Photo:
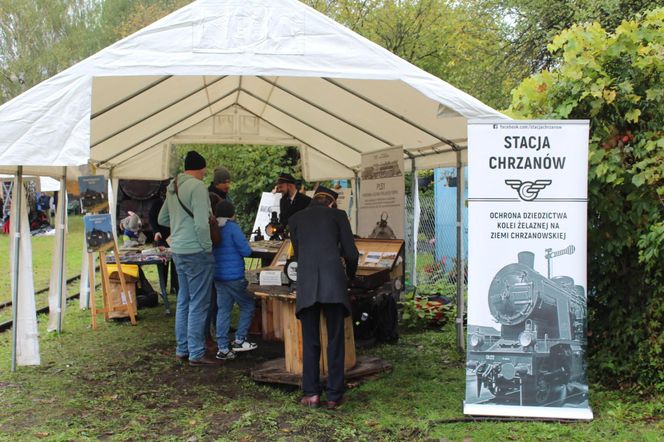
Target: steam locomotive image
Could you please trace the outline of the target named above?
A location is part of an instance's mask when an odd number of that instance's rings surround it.
[[[111,232],[97,229],[93,229],[87,233],[86,238],[88,249],[90,251],[99,249],[108,243],[112,243],[113,237]]]
[[[488,327],[469,326],[467,367],[476,377],[476,398],[470,398],[471,392],[467,392],[467,402],[478,402],[487,398],[486,389],[493,397],[488,399],[494,403],[543,406],[561,406],[586,395],[585,364],[586,295],[584,287],[576,284],[570,276],[551,277],[551,262],[554,257],[574,253],[574,246],[570,246],[560,251],[545,250],[549,276],[545,277],[534,269],[534,253],[527,251],[518,252],[518,262],[506,265],[498,271],[491,282],[488,293],[488,304],[491,315],[500,326],[500,336],[485,336],[483,330]]]

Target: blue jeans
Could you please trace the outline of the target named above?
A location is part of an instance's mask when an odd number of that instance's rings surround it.
[[[173,254],[172,257],[175,263],[179,284],[177,302],[175,328],[176,342],[176,355],[181,356],[188,356],[190,360],[199,360],[205,355],[204,339],[205,335],[204,329],[207,313],[210,303],[211,284],[213,279],[214,265],[213,255],[209,252],[201,252],[192,254]]]
[[[217,293],[217,305],[218,309],[216,325],[217,344],[219,349],[229,349],[229,343],[228,334],[230,326],[232,309],[234,302],[238,304],[240,311],[239,321],[235,337],[236,341],[243,341],[246,339],[255,308],[255,301],[253,296],[246,290],[248,283],[246,279],[241,279],[232,281],[214,281]]]

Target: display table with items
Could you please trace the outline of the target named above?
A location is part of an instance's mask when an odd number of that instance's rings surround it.
[[[261,267],[268,266],[273,261],[274,257],[283,245],[283,241],[279,240],[263,240],[259,241],[253,241],[249,243],[252,250],[251,258],[257,258],[261,259]]]
[[[302,330],[300,322],[295,315],[295,303],[297,291],[294,268],[290,259],[290,241],[285,240],[269,266],[256,270],[247,270],[247,277],[250,283],[248,289],[261,301],[262,339],[284,341],[284,358],[268,361],[254,368],[250,374],[255,381],[300,385],[302,373]],[[353,325],[372,324],[376,309],[364,309],[378,296],[392,296],[392,287],[403,282],[403,241],[363,240],[359,239],[355,241],[360,253],[360,264],[357,277],[351,282],[349,290],[353,314],[345,319],[345,375],[348,380],[388,370],[392,367],[380,358],[356,355],[355,338],[357,331]],[[327,376],[327,329],[324,317],[321,314],[321,379]]]
[[[167,275],[169,264],[171,260],[171,253],[170,249],[162,247],[156,247],[152,248],[141,248],[119,249],[120,264],[136,265],[140,268],[146,265],[156,265],[158,273],[160,290],[160,295],[164,304],[165,314],[171,314],[170,305],[167,296]],[[110,264],[115,263],[115,255],[106,255],[106,262]]]

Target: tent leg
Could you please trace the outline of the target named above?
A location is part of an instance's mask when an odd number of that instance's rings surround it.
[[[354,200],[355,209],[355,233],[358,234],[359,224],[359,210],[360,200],[359,202],[360,194],[360,186],[358,177],[358,173],[356,170],[354,173],[355,177],[354,182],[355,202]]]
[[[456,330],[457,347],[462,353],[465,349],[465,339],[463,319],[465,307],[464,294],[464,280],[465,274],[464,270],[463,239],[463,222],[462,209],[464,190],[464,170],[461,161],[461,153],[457,150],[457,166],[456,170],[457,176],[457,198],[456,216],[457,220],[456,227],[456,244],[457,266],[456,302],[457,304]]]
[[[59,224],[60,258],[58,274],[58,312],[57,333],[60,334],[62,330],[63,318],[63,298],[64,288],[65,244],[66,216],[67,211],[66,204],[66,167],[63,167],[63,173],[60,180],[60,191],[58,197],[58,206],[60,209],[60,219],[58,220]]]
[[[413,287],[417,287],[417,247],[418,241],[417,237],[419,233],[419,216],[416,216],[416,211],[419,211],[419,202],[418,181],[417,183],[418,175],[414,158],[411,158],[412,166],[412,181],[411,185],[412,189],[411,193],[412,197],[413,225],[412,224],[413,236],[413,251],[412,262],[411,279]]]
[[[11,371],[16,372],[17,354],[17,335],[18,321],[17,323],[19,270],[20,270],[19,260],[20,256],[20,240],[21,212],[23,182],[22,177],[23,166],[18,166],[15,181],[13,198],[12,199],[12,206],[14,209],[14,219],[10,219],[10,223],[14,230],[14,255],[13,253],[14,262],[12,278],[12,333],[12,350]]]

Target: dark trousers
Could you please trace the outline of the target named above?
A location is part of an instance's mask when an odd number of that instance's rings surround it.
[[[327,399],[331,401],[339,401],[343,395],[345,386],[344,375],[345,342],[344,329],[345,308],[342,303],[324,304],[317,303],[312,306],[301,310],[298,315],[302,326],[303,352],[303,374],[302,383],[304,395],[309,396],[321,394],[320,379],[320,312],[323,311],[327,322],[328,345],[327,350],[328,367],[327,390]]]

